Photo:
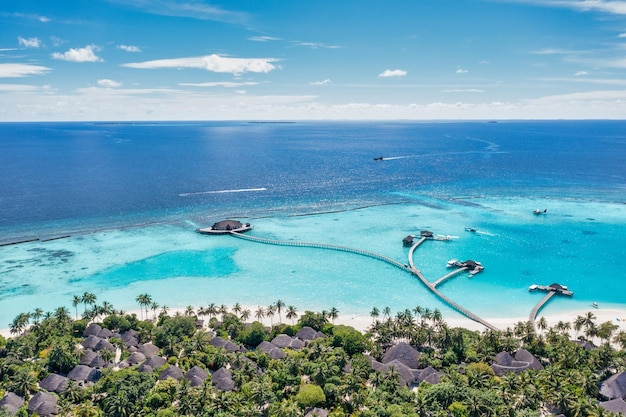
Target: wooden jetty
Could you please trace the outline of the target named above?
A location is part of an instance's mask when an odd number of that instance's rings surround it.
[[[468,269],[467,267],[461,267],[441,277],[431,284],[435,287],[436,287],[440,284],[446,280],[455,276]]]
[[[499,329],[478,316],[472,313],[447,297],[437,289],[435,285],[427,280],[423,275],[419,269],[415,268],[413,257],[414,251],[427,239],[423,236],[419,241],[414,244],[409,251],[408,257],[410,270],[419,278],[426,287],[443,301],[458,312],[470,319],[479,323],[492,330],[499,331]]]
[[[559,295],[573,296],[573,292],[566,287],[556,283],[547,286],[534,284],[529,287],[529,291],[544,291],[548,293],[533,307],[530,313],[529,317],[529,321],[534,324],[538,313],[552,297],[558,294]]]
[[[420,239],[412,245],[409,251],[408,259],[409,265],[404,264],[386,256],[372,252],[359,249],[342,246],[308,242],[300,242],[276,240],[252,236],[243,234],[236,230],[229,230],[227,234],[242,239],[267,244],[283,246],[308,247],[349,252],[369,257],[383,261],[417,276],[424,285],[441,300],[455,310],[470,319],[479,323],[492,330],[498,331],[499,329],[464,308],[448,298],[436,288],[436,285],[455,274],[460,273],[463,269],[457,270],[439,279],[436,284],[430,283],[414,265],[413,256],[414,251],[425,241],[432,238],[432,232],[422,233]]]

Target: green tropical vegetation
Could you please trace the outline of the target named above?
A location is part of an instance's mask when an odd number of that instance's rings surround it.
[[[347,325],[333,324],[340,312],[335,308],[320,312],[301,312],[281,300],[251,312],[237,303],[232,308],[214,303],[195,309],[191,306],[171,316],[166,306],[158,306],[147,293],[137,296],[141,317],[115,310],[110,303],[97,304],[96,295],[87,293],[72,299],[73,312],[64,307],[45,313],[39,309],[17,315],[10,325],[11,338],[0,337],[0,399],[9,391],[27,400],[16,413],[24,417],[29,399],[42,390],[39,383],[51,374],[66,376],[80,363],[85,354],[85,330],[95,323],[110,333],[108,347],[98,351],[104,365],[98,367],[98,378],[86,383],[69,382],[65,389],[56,394],[58,415],[82,417],[256,416],[301,417],[315,407],[333,417],[458,417],[491,416],[534,417],[561,414],[568,417],[613,415],[598,404],[606,399],[599,392],[600,383],[608,377],[626,370],[626,333],[611,323],[598,323],[591,312],[570,323],[560,322],[550,327],[542,317],[537,323],[521,322],[503,331],[485,330],[481,332],[449,327],[439,311],[421,307],[392,314],[390,307],[371,309],[372,324],[364,334]],[[394,345],[407,344],[416,350],[417,369],[430,369],[438,375],[437,380],[408,381],[402,366],[376,367]],[[492,365],[501,352],[513,353],[525,348],[541,363],[541,369],[529,369],[497,375]],[[125,337],[131,333],[142,346],[153,344],[163,364],[146,370],[143,361],[131,362],[139,348],[128,345]],[[307,329],[316,335],[305,344],[275,350],[269,342],[281,335],[287,340]],[[194,383],[187,375],[191,372],[208,373],[204,382]],[[180,376],[162,377],[173,369],[180,369]],[[9,409],[0,409],[0,416],[10,415]],[[231,386],[220,385],[225,375]],[[579,340],[571,340],[571,332],[577,333]],[[271,327],[260,323],[268,317]],[[79,320],[78,305],[84,310]],[[252,315],[259,320],[248,323]]]

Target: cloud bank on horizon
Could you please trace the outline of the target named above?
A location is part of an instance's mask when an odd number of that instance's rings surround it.
[[[49,2],[10,2],[0,7],[0,121],[119,120],[158,120],[443,119],[539,119],[626,118],[626,0],[482,0],[422,2],[399,0],[365,2],[358,0],[278,3],[200,0],[95,0],[88,2],[71,1],[62,10]]]

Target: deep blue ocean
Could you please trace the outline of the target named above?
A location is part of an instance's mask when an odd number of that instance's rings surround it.
[[[412,299],[391,297],[377,277],[388,273],[393,283],[398,273],[419,294],[424,289],[401,273],[367,260],[334,253],[320,266],[318,253],[264,247],[227,237],[212,239],[192,232],[223,218],[238,218],[253,222],[255,235],[279,239],[311,240],[372,250],[403,260],[407,253],[396,244],[404,235],[431,227],[460,239],[424,250],[428,259],[442,258],[421,268],[436,277],[445,273],[445,258],[457,256],[453,246],[493,264],[491,277],[485,272],[485,286],[455,279],[444,287],[459,301],[469,290],[456,282],[467,282],[475,293],[516,293],[536,280],[564,280],[578,285],[576,296],[583,303],[596,300],[618,305],[626,303],[620,291],[626,276],[621,265],[626,246],[626,121],[515,121],[507,122],[307,122],[285,123],[211,122],[184,123],[0,123],[0,244],[35,239],[40,241],[0,247],[0,328],[34,302],[50,308],[69,303],[71,295],[92,288],[115,304],[131,309],[138,290],[160,295],[162,304],[176,305],[241,302],[256,305],[283,297],[307,309],[322,303],[297,294],[335,295],[330,301],[344,311],[361,314],[389,299],[397,309],[411,307]],[[491,304],[470,300],[483,313],[510,315],[519,301],[523,316],[536,299]],[[362,286],[351,288],[355,282],[343,268],[356,263],[361,269]],[[210,279],[204,299],[191,289]],[[479,227],[480,236],[467,236],[466,226]],[[534,208],[549,208],[546,216],[532,216]],[[420,294],[416,301],[435,304],[439,301]],[[68,234],[69,238],[44,242]],[[609,292],[597,290],[599,283]]]

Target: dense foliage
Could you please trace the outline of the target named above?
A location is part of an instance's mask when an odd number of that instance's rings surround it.
[[[567,416],[607,416],[611,414],[600,407],[599,383],[614,373],[626,370],[624,351],[614,347],[626,347],[626,335],[610,323],[596,324],[593,314],[578,318],[574,324],[561,322],[549,328],[542,318],[536,324],[522,323],[501,332],[486,330],[481,333],[460,328],[449,328],[438,311],[419,308],[391,315],[387,307],[381,315],[377,308],[373,310],[371,330],[363,334],[348,326],[331,324],[339,312],[303,313],[296,324],[297,310],[280,302],[271,306],[279,320],[268,328],[258,322],[245,323],[252,313],[237,304],[232,308],[212,306],[171,316],[164,307],[159,314],[149,295],[144,294],[136,299],[141,307],[143,320],[132,314],[96,307],[94,297],[75,297],[74,308],[84,303],[84,319],[73,320],[68,309],[62,307],[50,313],[37,312],[20,314],[11,325],[12,339],[0,338],[0,399],[9,391],[29,400],[40,388],[38,383],[51,373],[65,375],[80,362],[83,331],[91,321],[114,332],[133,330],[142,343],[153,342],[167,363],[151,372],[140,372],[137,365],[122,369],[104,366],[97,382],[81,387],[71,384],[59,396],[58,404],[60,416],[151,417],[184,416],[268,416],[291,417],[302,416],[313,407],[328,410],[330,416],[394,417],[401,416],[439,417],[486,416],[532,417],[561,413]],[[405,342],[419,350],[419,369],[432,367],[443,375],[438,383],[421,382],[417,387],[405,386],[396,367],[384,372],[373,369],[372,360],[381,361],[386,351],[399,342]],[[158,375],[171,364],[186,372],[196,366],[211,372],[227,368],[235,385],[235,390],[219,390],[210,374],[201,386],[193,386],[184,378],[159,380]],[[309,342],[301,349],[281,349],[287,355],[276,360],[256,346],[279,335],[295,335],[304,325],[327,335]],[[528,350],[546,366],[540,370],[527,370],[498,377],[490,366],[499,352],[513,353],[521,348]],[[132,353],[116,334],[109,339],[117,352],[105,349],[99,353],[109,364],[128,357]],[[211,340],[218,336],[246,348],[234,352],[212,345]],[[580,334],[580,339],[597,342],[599,347],[592,349],[570,340],[570,329]],[[272,309],[259,307],[256,316],[260,321]],[[197,320],[208,317],[209,328],[197,325]],[[153,310],[153,319],[149,321],[149,309]],[[25,415],[25,405],[17,415]],[[281,323],[285,317],[292,325]]]

